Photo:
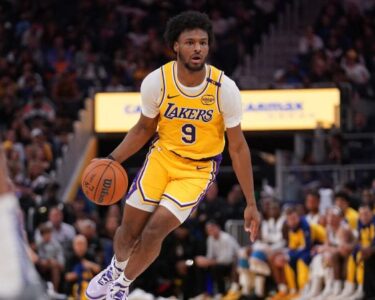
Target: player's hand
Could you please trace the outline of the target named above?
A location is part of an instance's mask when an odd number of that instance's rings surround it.
[[[247,205],[244,212],[244,227],[245,231],[250,233],[250,239],[253,243],[254,242],[258,234],[259,227],[260,223],[260,216],[256,206],[254,205]]]

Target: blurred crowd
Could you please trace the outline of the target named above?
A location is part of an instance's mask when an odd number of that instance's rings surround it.
[[[331,197],[326,197],[326,191],[322,189],[305,193],[304,200],[281,207],[280,202],[268,197],[262,200],[262,211],[263,219],[261,227],[261,236],[253,245],[244,248],[240,251],[238,268],[239,276],[239,282],[242,286],[242,294],[253,295],[248,299],[264,299],[273,289],[278,292],[269,298],[275,300],[279,299],[322,300],[326,299],[337,300],[373,299],[375,295],[373,287],[375,264],[375,222],[374,213],[375,179],[371,185],[353,195],[344,190],[335,192],[331,189]]]
[[[375,24],[375,1],[364,1],[348,0],[342,1],[330,0],[325,2],[314,24],[306,27],[299,41],[297,53],[288,63],[286,67],[275,72],[274,87],[321,87],[332,86],[333,83],[340,86],[342,95],[340,111],[341,119],[341,127],[324,130],[318,125],[313,133],[299,134],[295,135],[295,142],[293,152],[284,155],[285,165],[293,167],[306,166],[306,169],[296,169],[285,173],[285,183],[289,187],[283,196],[288,201],[308,188],[324,185],[350,178],[353,182],[353,187],[362,188],[369,184],[374,175],[374,170],[359,167],[375,163],[375,142],[373,133],[375,132]],[[335,166],[350,165],[357,166],[357,168],[342,170]],[[326,165],[318,170],[315,166]]]
[[[41,276],[48,284],[49,295],[54,299],[66,299],[68,295],[73,299],[84,299],[84,291],[90,279],[103,268],[109,264],[113,255],[113,237],[122,217],[120,204],[100,210],[81,195],[69,203],[60,203],[57,198],[58,185],[49,183],[44,191],[37,200],[31,196],[21,195],[20,202],[24,217],[24,225],[28,240],[28,252]],[[232,264],[235,260],[239,247],[236,239],[225,232],[225,239],[218,245],[216,241],[227,219],[242,220],[245,203],[243,195],[239,185],[234,185],[225,198],[219,196],[218,184],[214,183],[208,192],[205,199],[190,220],[169,236],[163,246],[162,253],[155,263],[135,282],[134,286],[156,295],[168,297],[184,294],[185,299],[204,293],[214,293],[214,283],[218,283],[220,292],[224,293],[227,288],[223,277],[231,275],[232,269]],[[206,279],[206,268],[212,265],[217,258],[217,251],[228,248],[229,243],[233,245],[220,258],[228,266],[215,270],[210,278]],[[211,241],[206,244],[207,235]]]
[[[373,1],[361,1],[349,0],[343,1],[331,0],[326,2],[315,24],[308,25],[299,42],[298,54],[291,60],[286,68],[275,73],[276,85],[303,86],[318,83],[350,83],[357,92],[363,97],[374,98],[375,75],[375,6]]]
[[[187,221],[168,236],[156,261],[134,283],[131,289],[142,299],[154,299],[154,295],[162,299],[221,299],[225,300],[248,299],[327,299],[369,299],[375,295],[373,287],[375,264],[375,178],[370,185],[352,192],[349,184],[339,187],[327,186],[307,191],[293,202],[284,202],[275,198],[269,190],[262,192],[259,201],[262,219],[259,237],[254,244],[250,244],[247,235],[242,229],[243,212],[245,201],[239,185],[233,185],[226,197],[222,196],[216,183],[211,186],[204,200]],[[47,188],[38,205],[25,206],[25,198],[21,200],[29,243],[29,254],[41,276],[48,283],[49,293],[52,299],[84,299],[84,290],[91,278],[110,262],[113,254],[112,238],[121,219],[121,208],[119,204],[100,211],[82,196],[69,203],[63,204],[56,201],[56,192],[58,187],[54,185]],[[237,220],[238,224],[233,226],[233,220]]]
[[[170,16],[187,9],[206,11],[212,20],[216,39],[210,61],[230,75],[246,52],[252,54],[253,47],[288,2],[279,0],[227,1],[169,1],[147,0],[137,1],[71,0],[63,1],[41,0],[14,1],[0,0],[0,136],[8,161],[8,166],[23,213],[29,254],[41,276],[47,283],[50,296],[56,299],[82,299],[85,287],[92,276],[109,263],[113,254],[112,239],[121,219],[120,204],[100,211],[80,194],[69,203],[62,203],[58,197],[59,186],[50,175],[63,148],[85,98],[98,91],[118,92],[138,90],[142,80],[148,73],[174,57],[162,40],[164,25]],[[206,198],[188,221],[172,233],[165,242],[160,257],[135,283],[134,287],[163,297],[180,296],[184,299],[225,295],[227,300],[243,297],[264,298],[267,291],[278,291],[277,297],[293,297],[300,293],[329,293],[336,296],[344,292],[356,297],[364,292],[374,295],[365,280],[374,280],[362,262],[366,260],[371,272],[374,268],[372,247],[374,235],[372,216],[374,205],[375,184],[366,184],[357,189],[345,189],[345,193],[333,195],[335,188],[327,185],[317,193],[292,194],[292,206],[279,207],[281,202],[265,196],[261,198],[263,217],[260,239],[253,245],[242,249],[237,237],[224,232],[226,220],[242,220],[245,202],[239,186],[235,184],[226,196],[220,194],[216,184],[208,191]],[[303,85],[326,82],[350,82],[358,98],[374,99],[374,6],[368,1],[333,1],[328,2],[315,25],[307,28],[300,42],[299,55],[292,60],[286,69],[277,73],[276,85]],[[309,140],[310,149],[295,153],[299,163],[333,163],[337,164],[368,161],[361,143],[354,152],[347,152],[342,135],[336,132],[326,135],[318,128],[313,139]],[[374,132],[371,116],[355,110],[353,132]],[[373,148],[368,148],[369,158],[373,157]],[[306,276],[311,260],[314,266]],[[362,233],[368,227],[370,233]]]
[[[245,52],[251,52],[254,44],[258,41],[270,22],[274,21],[287,2],[280,0],[252,1],[169,1],[146,0],[142,1],[98,0],[62,1],[42,0],[34,1],[1,0],[0,5],[0,139],[6,151],[11,176],[17,185],[19,197],[30,198],[32,202],[38,202],[48,185],[53,184],[50,174],[67,143],[79,110],[83,105],[85,98],[98,91],[118,92],[123,91],[137,91],[143,78],[152,70],[173,58],[173,53],[166,47],[162,37],[166,22],[172,16],[179,12],[190,9],[205,11],[212,20],[216,41],[212,51],[211,61],[230,75]]]
[[[282,88],[289,87],[321,87],[332,86],[332,82],[341,87],[342,96],[341,101],[341,127],[345,133],[366,133],[375,131],[375,109],[374,105],[375,95],[375,8],[374,1],[338,0],[328,0],[324,5],[315,23],[306,27],[299,41],[297,54],[289,60],[284,68],[275,71],[272,86]],[[315,163],[346,163],[364,161],[369,159],[374,160],[372,153],[375,147],[373,140],[369,139],[354,140],[354,138],[346,138],[336,129],[330,134],[325,136],[318,130],[318,135],[310,139],[310,150],[305,157],[311,163],[315,158]],[[364,158],[358,149],[364,149]],[[331,152],[324,151],[326,147],[331,148]]]

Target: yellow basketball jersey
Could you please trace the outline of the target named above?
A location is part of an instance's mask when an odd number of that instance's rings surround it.
[[[366,225],[363,225],[360,221],[358,225],[359,237],[359,243],[361,247],[366,248],[372,246],[375,240],[375,220],[373,220],[370,224]]]
[[[167,149],[177,154],[182,157],[198,160],[213,157],[219,154],[223,151],[225,143],[224,134],[224,121],[220,109],[219,99],[221,80],[223,72],[211,66],[208,67],[209,73],[204,88],[195,95],[189,95],[184,92],[177,82],[177,63],[174,60],[161,67],[161,71],[163,82],[163,86],[161,100],[159,106],[160,113],[158,126],[159,142]]]

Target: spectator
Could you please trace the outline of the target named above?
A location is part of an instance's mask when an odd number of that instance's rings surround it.
[[[0,97],[0,125],[4,126],[7,124],[11,124],[15,117],[16,116],[18,107],[16,98],[12,95],[5,95],[4,97]]]
[[[95,262],[100,265],[102,265],[103,261],[103,256],[102,247],[99,239],[97,235],[96,226],[95,222],[89,219],[85,219],[81,220],[78,220],[77,225],[78,230],[80,234],[81,234],[86,237],[87,243],[87,252],[91,257],[95,258]]]
[[[310,285],[303,298],[309,299],[315,297],[322,300],[337,296],[341,292],[345,263],[355,246],[356,240],[354,235],[348,224],[344,220],[344,215],[340,208],[336,207],[328,208],[327,215],[327,224],[326,228],[327,232],[327,239],[324,245],[318,246],[316,250],[318,254],[313,259],[311,266],[311,274]],[[322,284],[324,280],[324,288],[322,291]]]
[[[50,101],[44,94],[44,88],[41,86],[36,86],[32,94],[31,101],[23,107],[23,117],[26,122],[30,124],[33,118],[38,117],[50,123],[54,122],[55,116],[55,111]]]
[[[184,223],[174,231],[171,237],[167,242],[167,257],[165,261],[170,267],[169,273],[174,276],[171,278],[177,278],[182,282],[176,285],[177,290],[175,294],[179,294],[182,293],[184,300],[191,299],[191,298],[203,293],[205,290],[205,274],[204,269],[200,268],[193,263],[196,256],[204,255],[205,249],[204,245],[197,240],[191,233],[189,228],[191,224],[187,223]]]
[[[288,207],[285,211],[286,217],[287,241],[287,247],[284,252],[279,253],[273,257],[274,271],[275,271],[274,275],[277,282],[279,291],[272,299],[284,299],[287,297],[296,297],[298,290],[302,291],[308,279],[309,271],[308,267],[312,258],[312,249],[315,244],[325,242],[326,236],[325,230],[322,226],[315,224],[309,224],[304,218],[299,216],[295,207]]]
[[[312,191],[311,191],[306,194],[305,201],[305,207],[307,212],[305,217],[306,217],[307,222],[310,224],[318,224],[320,219],[320,212],[319,208],[320,206],[320,197],[319,193]]]
[[[233,185],[227,196],[226,202],[223,210],[225,213],[225,219],[234,219],[238,220],[243,218],[243,212],[245,207],[245,203],[243,195],[241,188],[239,184],[234,184],[236,185]]]
[[[346,56],[342,59],[341,64],[342,68],[345,70],[346,74],[351,81],[358,86],[361,87],[365,86],[368,82],[370,78],[370,76],[369,72],[365,66],[358,61],[358,56],[355,50],[351,49],[346,52]]]
[[[358,216],[358,212],[354,210],[354,209],[350,207],[350,200],[349,196],[345,193],[343,192],[339,192],[334,195],[334,201],[335,205],[339,207],[343,212],[346,221],[354,231],[357,227]]]
[[[217,292],[222,295],[226,292],[225,283],[225,278],[231,278],[237,258],[237,254],[239,249],[239,246],[236,240],[226,232],[222,231],[216,221],[211,220],[206,223],[206,231],[208,236],[207,241],[207,252],[206,256],[198,256],[194,259],[197,266],[203,268],[208,268],[214,282],[217,286]]]
[[[86,299],[85,295],[85,291],[88,284],[92,277],[100,271],[100,266],[95,261],[94,257],[92,257],[87,253],[88,247],[86,238],[82,235],[76,235],[73,240],[73,252],[72,256],[68,258],[66,268],[65,280],[66,280],[68,284],[65,291],[75,299]]]
[[[113,238],[118,227],[120,225],[119,218],[114,216],[109,216],[111,215],[107,214],[105,220],[105,230],[103,234],[101,236],[101,245],[103,249],[103,265],[106,265],[105,266],[109,264],[112,258],[114,253],[113,246]]]
[[[40,231],[41,239],[37,244],[37,250],[38,260],[36,261],[36,265],[40,273],[47,282],[50,278],[53,284],[54,292],[58,292],[60,286],[62,273],[64,269],[65,260],[63,250],[59,242],[52,239],[52,227],[46,223],[41,225],[39,231]]]
[[[349,182],[345,182],[342,188],[342,191],[347,194],[350,200],[350,205],[353,209],[358,210],[359,206],[360,206],[361,202],[360,194],[358,194],[358,190],[356,182],[352,181],[347,181]]]
[[[198,212],[199,220],[203,225],[207,221],[211,219],[217,220],[221,227],[224,227],[225,218],[224,216],[226,212],[224,211],[225,204],[224,200],[219,196],[219,191],[217,182],[214,182],[209,188],[206,193],[205,197],[198,207]]]
[[[263,211],[264,219],[261,224],[260,238],[253,244],[249,262],[251,273],[255,276],[254,280],[255,296],[259,298],[264,298],[266,295],[265,291],[266,277],[271,276],[271,269],[268,263],[274,256],[276,254],[285,247],[285,240],[283,236],[283,229],[285,222],[285,216],[281,215],[280,204],[273,200],[269,206],[269,211]],[[241,272],[240,274],[240,281],[241,279]],[[246,286],[246,283],[242,284]]]
[[[371,132],[375,129],[373,129],[373,125],[371,124],[370,123],[367,115],[361,112],[358,111],[354,113],[353,120],[353,127],[351,131],[353,133],[358,133]]]
[[[361,206],[359,210],[359,218],[357,230],[358,238],[359,239],[358,244],[349,257],[347,272],[347,276],[344,289],[342,291],[337,297],[339,299],[349,298],[355,300],[364,298],[364,291],[363,287],[364,281],[364,264],[367,259],[374,255],[375,233],[375,223],[373,214],[371,208],[368,206]]]
[[[26,157],[28,161],[36,160],[40,160],[45,163],[44,165],[46,170],[47,169],[49,168],[49,164],[52,162],[53,158],[53,154],[51,145],[48,143],[42,129],[38,128],[34,128],[31,132],[31,136],[32,140],[30,144],[26,147],[25,152],[26,150]]]
[[[73,226],[69,224],[63,222],[63,214],[61,210],[57,207],[52,207],[49,213],[49,220],[47,224],[52,226],[52,238],[58,242],[63,246],[64,252],[66,254],[71,242],[75,236],[75,230]],[[38,229],[35,233],[35,241],[38,243],[41,239],[40,231]]]
[[[17,84],[20,91],[21,95],[26,96],[30,94],[34,91],[30,88],[35,84],[35,88],[37,87],[41,87],[43,83],[42,78],[42,76],[38,73],[34,71],[34,67],[32,63],[25,63],[23,67],[23,72],[21,76],[19,78]]]
[[[279,71],[279,74],[275,74],[278,78],[278,82],[281,86],[282,87],[294,86],[298,86],[302,85],[305,80],[305,77],[300,67],[300,62],[298,59],[294,58],[289,61],[287,66],[285,70],[283,70]]]
[[[333,133],[329,136],[328,141],[329,148],[328,151],[328,162],[336,164],[340,164],[347,163],[348,157],[347,149],[345,147],[343,138],[341,134],[339,133]]]
[[[111,79],[109,84],[107,86],[105,90],[107,91],[105,92],[122,92],[127,91],[127,88],[121,83],[120,79],[117,75],[113,75]]]
[[[327,47],[325,49],[325,54],[327,58],[328,64],[333,67],[334,66],[339,63],[341,56],[342,58],[343,51],[339,44],[337,39],[335,36],[331,36],[328,41]]]
[[[54,83],[52,87],[52,97],[56,105],[59,112],[73,119],[76,117],[76,112],[80,109],[81,105],[80,100],[81,95],[76,81],[74,72],[71,70],[69,71],[65,71],[57,75]]]
[[[309,26],[305,28],[305,31],[304,36],[301,37],[299,41],[299,53],[304,56],[312,54],[314,52],[322,49],[324,45],[322,39],[314,33],[313,27]]]

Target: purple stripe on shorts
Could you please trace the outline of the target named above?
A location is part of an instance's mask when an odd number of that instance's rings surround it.
[[[143,166],[138,172],[132,183],[131,187],[125,199],[127,199],[136,191],[138,186],[141,193],[142,197],[145,202],[149,202],[155,204],[159,203],[159,201],[154,200],[150,199],[147,199],[142,189],[140,182],[148,163],[149,157],[154,147],[154,145],[159,138],[160,137],[156,136],[152,143],[146,156],[146,159]]]
[[[171,200],[177,204],[179,206],[183,208],[190,207],[188,206],[193,206],[195,205],[195,201],[194,203],[184,204],[180,204],[177,199],[174,198],[166,194],[161,195]]]
[[[141,180],[148,163],[149,159],[149,156],[151,152],[152,147],[151,146],[150,152],[147,154],[146,159],[144,166],[141,170],[140,172],[140,176],[137,179],[137,183],[136,181],[137,186],[139,189],[141,193],[142,197],[145,202],[149,202],[155,204],[155,203],[159,203],[159,201],[157,201],[150,199],[146,198],[146,197],[141,185]]]

